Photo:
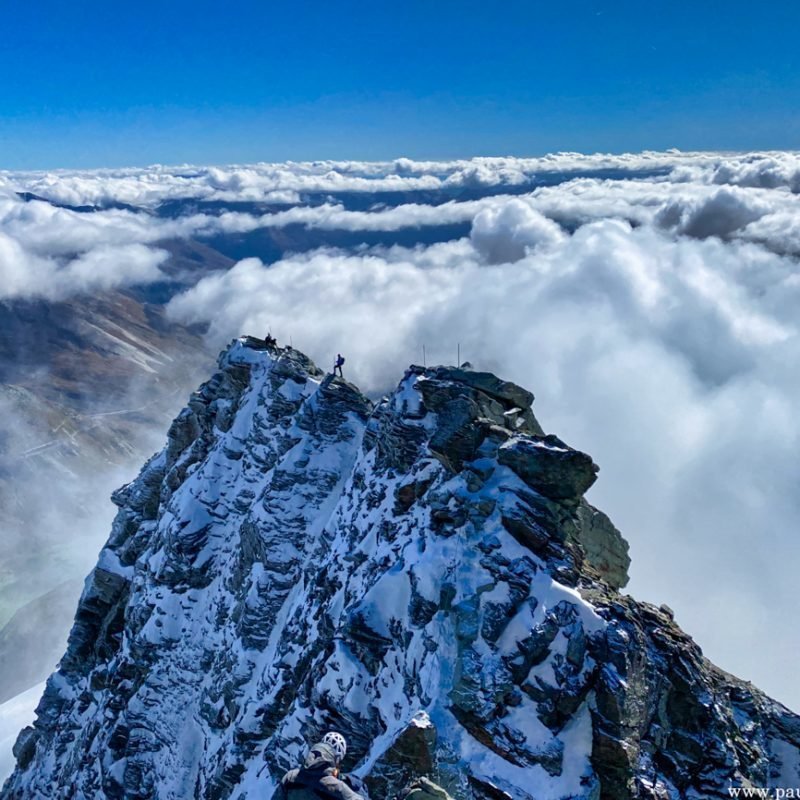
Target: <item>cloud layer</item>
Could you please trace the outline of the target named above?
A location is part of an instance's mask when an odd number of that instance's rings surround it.
[[[733,155],[674,152],[589,156],[567,153],[532,159],[488,158],[447,162],[319,162],[200,168],[196,167],[40,173],[0,173],[0,299],[12,297],[60,298],[72,294],[151,282],[164,278],[159,268],[167,257],[157,244],[172,239],[200,239],[296,226],[319,230],[376,233],[472,224],[472,242],[494,262],[519,258],[533,246],[519,237],[532,236],[539,247],[560,237],[555,224],[571,231],[593,220],[616,218],[696,238],[716,237],[757,242],[778,253],[799,254],[800,155],[789,152]],[[360,195],[359,208],[347,208],[348,197]],[[525,217],[539,221],[537,232]],[[167,213],[160,213],[170,203],[179,203]]]
[[[62,204],[103,206],[120,203],[149,207],[170,199],[191,198],[200,200],[294,202],[300,193],[445,191],[479,187],[523,186],[560,175],[568,177],[584,174],[604,173],[614,177],[660,175],[674,181],[800,191],[800,152],[776,152],[725,154],[670,151],[623,154],[599,154],[560,153],[534,158],[489,157],[449,161],[414,161],[402,158],[387,162],[325,161],[207,167],[197,166],[167,167],[158,165],[143,169],[31,172],[0,172],[0,183]]]

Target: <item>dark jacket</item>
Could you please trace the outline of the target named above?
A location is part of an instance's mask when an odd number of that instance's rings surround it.
[[[333,752],[326,744],[319,743],[313,746],[305,760],[303,767],[288,772],[283,778],[279,787],[273,796],[273,800],[363,800],[362,796],[355,792],[344,782],[335,776],[336,764]]]

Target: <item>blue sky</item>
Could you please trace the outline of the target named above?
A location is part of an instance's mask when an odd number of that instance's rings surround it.
[[[0,168],[37,168],[329,158],[455,157],[477,155],[532,155],[557,150],[723,149],[796,148],[800,137],[800,74],[796,33],[800,25],[800,3],[694,0],[518,2],[380,1],[302,2],[168,0],[119,3],[2,0],[3,42],[0,59]]]

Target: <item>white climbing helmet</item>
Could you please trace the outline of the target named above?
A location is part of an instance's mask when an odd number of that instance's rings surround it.
[[[331,748],[336,758],[337,764],[341,763],[345,756],[347,751],[347,744],[345,739],[339,732],[327,732],[322,739],[322,742]]]

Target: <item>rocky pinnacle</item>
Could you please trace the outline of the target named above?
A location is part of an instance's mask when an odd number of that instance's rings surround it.
[[[606,516],[583,499],[599,472],[591,458],[543,431],[532,412],[533,394],[490,373],[451,367],[410,367],[394,393],[374,404],[349,382],[324,374],[302,353],[243,337],[220,355],[219,371],[192,396],[169,430],[167,445],[113,498],[120,511],[84,589],[66,652],[47,685],[33,726],[22,731],[14,748],[18,767],[2,789],[1,798],[103,800],[268,798],[282,775],[299,761],[308,743],[329,728],[341,731],[350,743],[345,769],[363,776],[376,800],[394,797],[411,777],[427,774],[458,800],[520,800],[729,798],[729,787],[800,787],[800,719],[750,685],[714,667],[668,612],[622,594],[629,564],[627,543]]]

